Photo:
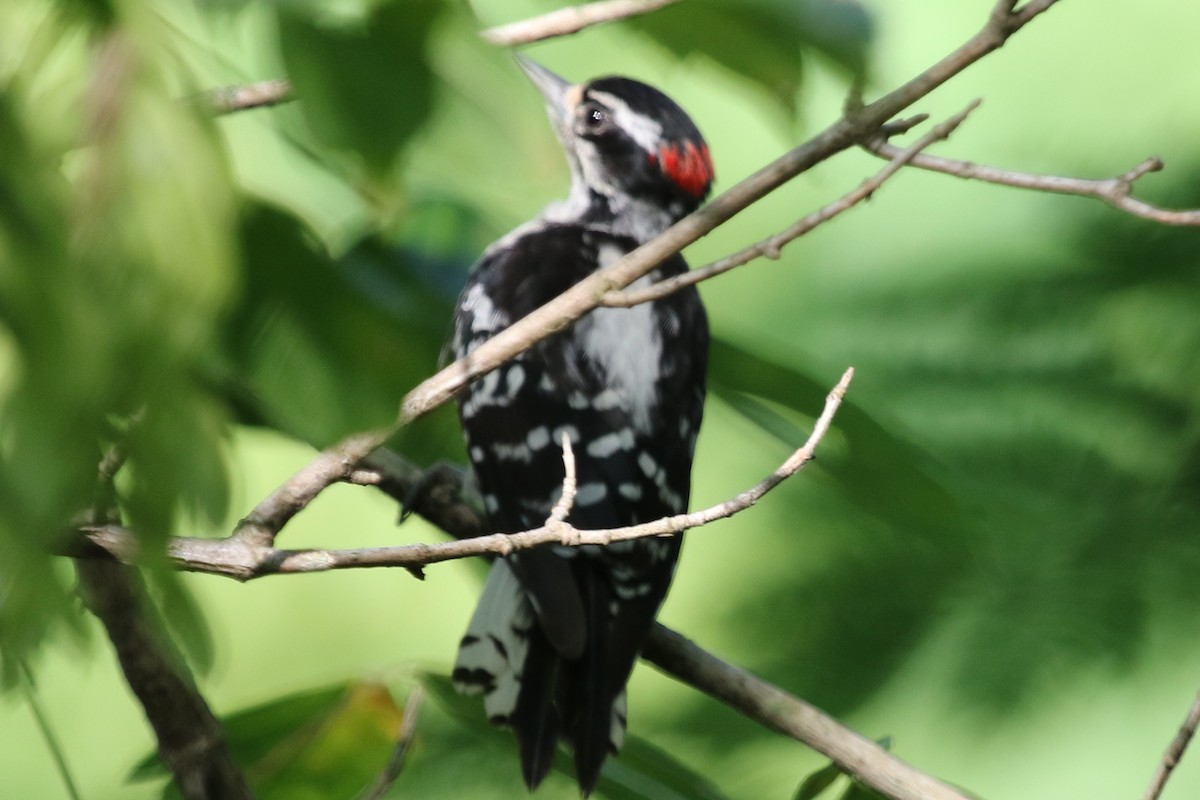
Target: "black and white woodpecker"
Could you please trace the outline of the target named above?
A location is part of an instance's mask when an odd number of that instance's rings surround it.
[[[709,328],[698,293],[691,287],[635,308],[599,308],[472,384],[459,398],[460,418],[492,531],[513,533],[543,525],[560,494],[564,475],[561,438],[569,437],[577,464],[577,492],[568,521],[579,529],[611,528],[645,522],[687,510],[691,464],[704,401]],[[580,788],[586,796],[595,786],[604,760],[622,745],[626,722],[625,684],[671,581],[682,541],[680,536],[632,540],[601,547],[530,549],[495,562],[462,642],[452,676],[461,690],[482,693],[488,718],[515,729],[524,778],[531,791],[547,776],[559,738],[571,744]],[[688,115],[658,89],[624,77],[605,77],[574,85],[529,60],[519,64],[542,95],[554,129],[566,153],[572,180],[569,196],[489,247],[474,267],[456,306],[453,350],[458,358],[593,272],[612,263],[696,209],[708,194],[714,173],[706,143]],[[683,258],[675,254],[634,286],[686,271]]]

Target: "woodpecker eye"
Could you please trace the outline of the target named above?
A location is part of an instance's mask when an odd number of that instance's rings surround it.
[[[611,117],[609,111],[603,106],[594,102],[589,102],[582,105],[578,113],[578,117],[581,133],[589,135],[598,135],[605,132],[611,126]]]

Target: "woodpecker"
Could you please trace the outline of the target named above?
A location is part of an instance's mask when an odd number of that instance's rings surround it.
[[[690,286],[667,297],[630,308],[599,308],[472,384],[459,397],[459,414],[490,527],[494,532],[516,532],[542,526],[560,495],[564,474],[561,441],[567,435],[576,459],[577,493],[567,521],[581,530],[626,526],[684,512],[689,501],[691,464],[705,399],[708,325],[699,294]],[[626,727],[625,684],[668,589],[681,546],[680,535],[574,548],[560,546],[522,551],[495,561],[459,650],[452,677],[461,691],[482,693],[489,720],[515,729],[525,783],[532,792],[548,773],[560,738],[572,748],[578,783],[585,796],[593,790],[606,757],[621,747]],[[570,194],[489,247],[473,268],[456,307],[452,351],[461,359],[483,342],[593,272],[612,263],[699,207],[709,192],[714,173],[706,143],[688,115],[661,91],[626,77],[604,77],[574,85],[529,60],[518,62],[540,93],[571,168]],[[687,271],[684,259],[676,254],[634,285],[642,285]]]

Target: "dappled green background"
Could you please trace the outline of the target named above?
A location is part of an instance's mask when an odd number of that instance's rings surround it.
[[[1125,217],[1098,204],[905,171],[867,204],[791,246],[780,261],[752,265],[703,286],[714,324],[713,393],[697,459],[695,505],[717,502],[758,480],[802,440],[826,390],[849,364],[858,377],[816,464],[745,515],[692,534],[663,619],[708,648],[829,709],[923,768],[989,798],[1138,797],[1198,685],[1200,529],[1200,235]],[[144,536],[222,532],[329,440],[388,420],[404,392],[435,367],[455,290],[478,250],[564,191],[564,169],[537,100],[504,53],[477,41],[469,12],[454,2],[9,2],[0,7],[0,649],[8,679],[24,657],[86,798],[158,796],[162,782],[124,783],[152,742],[102,637],[72,599],[70,565],[45,556],[72,515],[89,504],[102,446],[124,437],[132,460],[120,483],[123,514]],[[420,673],[445,673],[479,587],[478,564],[433,566],[424,582],[384,569],[236,583],[202,575],[155,581],[220,713],[273,704],[234,718],[235,741],[283,797],[325,797],[328,776],[382,762],[398,711],[373,686],[388,685],[398,705]],[[835,118],[859,44],[867,45],[871,91],[893,87],[964,40],[986,17],[989,0],[867,2],[873,39],[850,3],[799,3],[786,25],[768,15],[784,4],[688,0],[654,17],[528,48],[544,64],[574,79],[617,70],[659,85],[690,111],[710,140],[722,189]],[[1160,153],[1169,167],[1138,190],[1163,205],[1199,206],[1197,9],[1167,0],[1066,2],[915,109],[946,117],[979,95],[985,104],[940,152],[1026,170],[1102,177]],[[644,667],[633,677],[631,730],[735,798],[788,797],[822,759]],[[505,798],[523,791],[505,739],[481,735],[434,691],[398,794]],[[395,527],[395,504],[365,489],[335,486],[286,530],[286,546],[350,546],[438,539],[417,519]],[[850,152],[804,176],[687,251],[697,265],[774,231],[855,185],[880,163]],[[0,795],[63,796],[20,685],[0,697]],[[206,88],[288,74],[307,102],[213,120],[198,103],[178,102]],[[406,431],[396,446],[419,463],[462,458],[452,415],[444,411]],[[517,19],[553,7],[533,0],[473,2],[484,25]],[[610,775],[625,787],[659,774],[644,748]],[[1200,791],[1200,756],[1181,765],[1165,797],[1187,798]],[[538,796],[573,797],[570,781],[559,775]],[[370,680],[333,711],[345,683]]]

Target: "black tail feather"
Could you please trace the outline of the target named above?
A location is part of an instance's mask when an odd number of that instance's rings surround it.
[[[523,777],[530,791],[536,789],[550,771],[554,758],[560,723],[553,699],[554,688],[559,679],[561,659],[550,645],[542,631],[535,626],[532,633],[521,679],[521,685],[516,707],[509,721],[515,732],[519,746]]]
[[[612,704],[614,696],[607,669],[607,656],[610,619],[609,604],[610,599],[607,582],[598,576],[590,575],[582,583],[584,606],[587,620],[588,642],[582,658],[572,663],[571,718],[568,725],[571,735],[578,784],[585,798],[595,788],[603,763],[611,751]]]

